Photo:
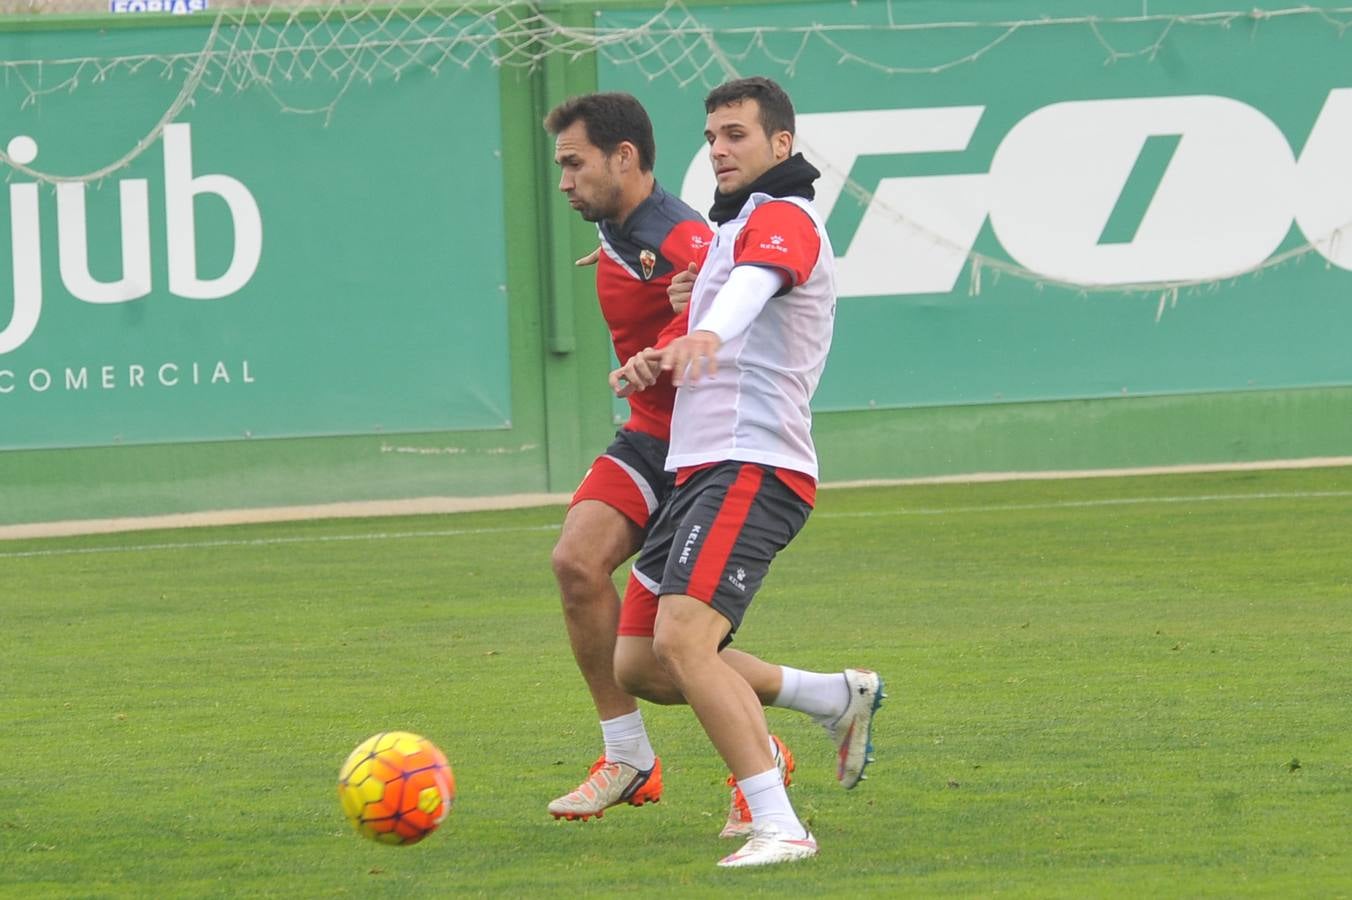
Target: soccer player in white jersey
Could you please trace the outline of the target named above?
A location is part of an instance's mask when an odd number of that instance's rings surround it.
[[[794,116],[791,100],[773,80],[758,77],[734,80],[714,89],[706,99],[706,136],[718,186],[710,216],[718,227],[695,281],[687,310],[688,332],[665,345],[643,350],[610,375],[612,387],[620,397],[650,387],[666,371],[678,387],[666,468],[676,471],[676,488],[640,550],[623,610],[614,671],[621,686],[642,697],[664,679],[685,698],[744,793],[751,817],[750,841],[718,864],[727,867],[768,865],[814,856],[818,845],[792,809],[774,758],[756,690],[718,652],[732,639],[773,558],[804,525],[814,502],[818,467],[810,432],[810,401],[824,367],[831,340],[835,303],[834,255],[822,221],[810,203],[819,171],[793,150]],[[875,672],[847,670],[847,709],[859,713],[839,742],[841,768],[856,783],[869,759],[872,715],[882,701],[882,681]],[[658,673],[637,655],[626,657],[626,624],[647,617],[653,624],[651,649]]]

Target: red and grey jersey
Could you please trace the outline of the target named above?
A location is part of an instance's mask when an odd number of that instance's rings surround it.
[[[678,390],[667,469],[681,469],[727,460],[760,463],[816,479],[819,470],[811,435],[810,401],[820,379],[831,343],[836,297],[834,255],[821,218],[810,203],[797,197],[779,198],[754,192],[736,218],[720,225],[695,282],[688,310],[690,331],[700,330],[702,320],[721,301],[720,293],[735,266],[749,265],[772,268],[783,274],[785,289],[769,300],[746,329],[724,342],[716,353],[717,373]]]
[[[667,292],[671,279],[692,262],[701,263],[713,234],[703,218],[681,200],[655,184],[653,192],[617,227],[605,220],[597,224],[602,253],[597,265],[596,284],[601,311],[610,329],[616,356],[621,364],[646,347],[657,345],[660,332],[672,322],[673,314]],[[656,385],[629,397],[630,415],[624,427],[668,440],[675,393],[665,375]]]

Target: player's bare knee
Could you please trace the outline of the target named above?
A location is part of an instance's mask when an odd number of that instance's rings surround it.
[[[590,586],[610,577],[610,573],[592,557],[580,551],[575,543],[560,541],[554,548],[551,558],[552,569],[563,593],[565,604],[574,596],[591,596]]]
[[[660,666],[678,685],[682,682],[683,676],[695,662],[695,648],[685,635],[671,629],[665,630],[659,629],[653,639],[653,652]]]
[[[684,703],[683,696],[666,673],[654,669],[661,664],[653,659],[644,664],[635,662],[617,661],[614,673],[616,683],[625,693],[648,702],[660,705],[678,705]]]
[[[619,688],[632,696],[647,700],[651,680],[645,667],[626,659],[616,658],[614,666],[614,676],[616,684]]]

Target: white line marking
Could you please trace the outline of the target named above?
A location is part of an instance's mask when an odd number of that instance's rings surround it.
[[[418,514],[436,514],[524,508],[566,504],[572,495],[536,493],[471,498],[429,497],[381,501],[352,501],[303,506],[292,506],[153,515],[10,525],[0,525],[0,540],[42,538],[157,530],[362,517],[400,517]]]
[[[57,548],[27,551],[0,552],[0,559],[71,556],[77,555],[239,547],[255,547],[334,542],[347,542],[550,532],[559,530],[559,524],[468,529],[261,538],[248,540],[222,540],[76,548]],[[873,511],[821,513],[814,518],[835,519],[941,515],[1067,509],[1087,509],[1135,505],[1344,498],[1352,497],[1352,491],[1308,491],[1166,496],[1156,497],[1109,498],[1079,501],[1054,501],[1042,503],[991,505],[939,508],[903,508]]]
[[[518,526],[512,527],[402,532],[389,532],[343,535],[327,535],[263,538],[248,540],[223,540],[77,548],[57,548],[42,550],[6,552],[0,553],[0,559],[157,551],[170,550],[273,546],[292,544],[393,540],[416,538],[449,537],[496,534],[555,531],[561,528],[557,523],[543,526]]]
[[[902,516],[909,515],[924,516],[967,513],[1089,508],[1153,504],[1200,503],[1253,500],[1292,499],[1310,499],[1352,497],[1352,491],[1286,492],[1125,498],[1104,498],[1082,501],[1061,501],[1027,504],[1014,504],[940,508],[900,508],[895,510],[854,512],[822,513],[817,518],[844,518]]]
[[[1298,470],[1352,466],[1352,457],[1343,456],[1225,463],[1213,463],[1079,470],[1056,470],[985,472],[892,479],[872,479],[830,482],[821,487],[854,487],[904,485],[985,483],[1021,481],[1067,480],[1089,478],[1108,478],[1184,474],[1201,474],[1227,472]]]

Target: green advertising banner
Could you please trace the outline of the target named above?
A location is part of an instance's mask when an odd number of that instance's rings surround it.
[[[90,446],[273,437],[506,428],[510,417],[498,75],[489,63],[326,77],[315,54],[268,55],[259,45],[273,31],[262,26],[221,28],[205,21],[183,25],[0,33],[6,72],[0,91],[7,175],[0,226],[0,258],[12,272],[0,289],[0,449]],[[249,46],[249,72],[231,68],[234,48]]]
[[[702,139],[704,93],[726,78],[762,73],[782,82],[797,104],[799,149],[824,172],[816,196],[838,258],[840,299],[834,348],[816,404],[819,411],[1344,385],[1352,384],[1352,233],[1339,238],[1352,210],[1352,61],[1343,14],[1308,6],[1262,12],[1221,3],[862,2],[604,10],[598,29],[643,29],[601,51],[598,77],[602,89],[631,91],[646,103],[656,124],[659,180],[705,211],[714,186]]]

